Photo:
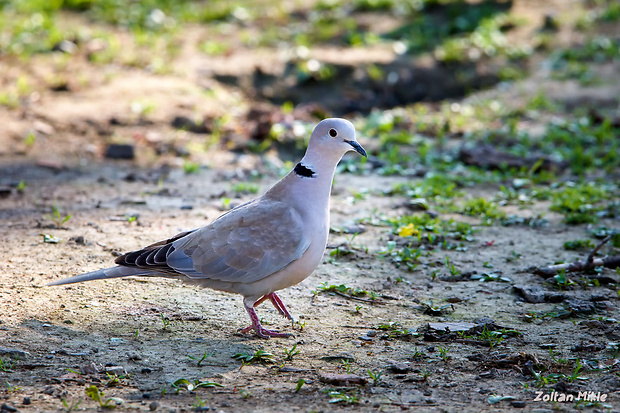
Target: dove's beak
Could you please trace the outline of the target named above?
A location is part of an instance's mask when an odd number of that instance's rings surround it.
[[[367,154],[365,150],[358,142],[351,140],[345,140],[345,142],[351,145],[355,151],[356,151],[360,154],[365,157],[367,157]]]

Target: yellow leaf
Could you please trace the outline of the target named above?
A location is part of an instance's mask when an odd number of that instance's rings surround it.
[[[415,228],[413,223],[411,223],[406,226],[400,227],[398,231],[398,235],[402,237],[412,236],[417,235],[419,234],[419,230]]]

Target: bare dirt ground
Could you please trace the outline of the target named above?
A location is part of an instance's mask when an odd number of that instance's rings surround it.
[[[125,67],[86,68],[73,61],[62,64],[69,90],[35,89],[16,110],[0,106],[0,185],[14,187],[0,201],[0,401],[3,411],[94,411],[102,408],[84,390],[96,385],[119,410],[162,411],[489,411],[524,408],[528,411],[620,411],[618,272],[601,268],[598,285],[557,290],[529,268],[585,258],[589,251],[564,251],[564,241],[588,237],[588,225],[567,226],[545,201],[523,207],[505,206],[503,211],[529,219],[544,213],[548,226],[479,226],[479,220],[457,214],[441,217],[471,223],[478,229],[463,251],[443,251],[423,257],[416,271],[405,271],[380,254],[394,235],[380,220],[412,213],[404,196],[384,196],[387,187],[419,177],[337,174],[332,195],[332,232],[322,265],[304,282],[280,293],[298,323],[290,325],[267,303],[257,309],[265,324],[295,334],[295,338],[263,340],[236,332],[249,324],[240,297],[187,285],[174,280],[152,278],[120,279],[52,288],[47,282],[111,265],[116,255],[209,223],[226,209],[256,196],[231,190],[233,183],[250,182],[264,192],[301,153],[285,145],[259,155],[246,150],[253,122],[246,115],[249,108],[267,104],[250,98],[241,87],[215,82],[212,73],[236,77],[231,68],[265,66],[277,55],[204,59],[177,59],[171,74],[157,75]],[[616,67],[601,69],[608,82],[588,89],[570,82],[553,82],[540,68],[529,79],[471,94],[457,104],[491,97],[513,103],[543,92],[567,102],[589,100],[614,107],[620,94]],[[170,121],[175,117],[214,119],[225,114],[236,120],[227,125],[227,140],[192,158],[203,166],[195,173],[183,173],[183,149],[204,143],[207,135],[174,130]],[[24,70],[43,84],[61,64],[46,56],[26,66],[16,59],[0,60],[2,82],[8,84]],[[576,396],[583,391],[605,394],[603,402],[535,401],[538,391]],[[138,152],[134,160],[110,160],[102,157],[108,143],[129,141]],[[320,291],[321,283],[375,292],[378,298]],[[274,358],[245,364],[232,356],[262,350]],[[378,47],[363,58],[388,63],[393,52]],[[131,111],[132,103],[146,99],[158,103],[152,112]],[[472,194],[489,196],[498,189],[490,184],[465,189]],[[360,53],[339,53],[335,48],[328,51],[351,64],[359,64]],[[213,382],[222,386],[189,389],[177,380]],[[51,223],[52,205],[61,217],[72,215],[58,228]],[[617,229],[618,217],[601,219],[599,225]],[[474,274],[488,274],[506,279],[482,283]],[[339,228],[360,229],[358,236],[337,232]],[[360,143],[376,148],[371,136],[363,136]],[[547,384],[541,382],[553,373],[563,378]],[[517,2],[517,7],[533,14],[528,2]],[[17,192],[14,183],[26,181],[24,193]],[[59,238],[59,243],[44,242],[43,234]],[[25,143],[24,137],[33,132],[37,142]],[[308,117],[309,109],[288,116]],[[446,258],[459,271],[452,276]],[[79,81],[79,74],[87,73],[89,81]],[[602,251],[617,254],[608,244]],[[200,35],[189,30],[188,40]],[[578,369],[574,360],[586,360]],[[536,25],[544,12],[538,9]]]

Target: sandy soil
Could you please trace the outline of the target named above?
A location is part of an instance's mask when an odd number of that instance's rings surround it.
[[[371,227],[352,241],[353,254],[334,259],[328,255],[312,277],[281,294],[304,328],[291,328],[269,305],[262,306],[259,312],[266,322],[281,330],[294,332],[296,338],[263,340],[234,333],[248,323],[240,298],[163,279],[125,279],[56,288],[42,287],[54,279],[110,265],[114,252],[131,250],[184,230],[200,226],[218,216],[223,175],[211,170],[190,176],[171,176],[161,187],[154,183],[128,183],[121,178],[136,169],[123,163],[114,166],[96,165],[58,174],[42,170],[40,180],[32,181],[26,194],[3,199],[2,287],[0,291],[2,359],[6,362],[20,356],[12,371],[0,373],[12,389],[4,391],[6,402],[25,410],[58,410],[63,399],[72,404],[82,398],[80,408],[97,406],[84,395],[84,387],[96,383],[107,395],[122,398],[126,408],[146,409],[155,401],[163,408],[190,409],[197,396],[208,406],[225,411],[253,410],[268,411],[361,409],[368,410],[433,409],[490,410],[489,395],[511,396],[533,408],[549,408],[552,404],[534,402],[534,388],[526,389],[523,384],[533,380],[522,372],[530,358],[551,365],[548,347],[566,358],[585,355],[574,350],[579,344],[599,344],[618,339],[617,324],[582,316],[561,320],[526,322],[522,316],[531,311],[551,311],[557,304],[524,302],[512,287],[526,284],[553,293],[540,277],[530,274],[525,268],[576,257],[562,250],[563,241],[584,236],[584,228],[568,228],[551,214],[549,227],[485,227],[468,246],[468,252],[449,253],[451,261],[463,271],[488,272],[480,263],[488,262],[511,282],[431,281],[431,271],[443,268],[443,254],[432,256],[417,272],[407,273],[376,257],[388,235],[387,227]],[[380,210],[389,217],[402,213],[403,199],[370,196],[353,204],[350,188],[365,188],[375,194],[394,179],[345,175],[337,177],[332,206],[333,227],[347,226]],[[521,333],[491,349],[465,341],[433,342],[432,335],[392,337],[378,325],[398,322],[399,328],[422,331],[429,322],[479,322],[486,316],[498,325]],[[326,384],[319,379],[327,373],[345,373],[340,357],[350,358],[350,369],[367,378],[367,369],[384,372],[376,385],[344,387],[360,402],[354,406],[331,404],[327,389],[343,387]],[[617,318],[615,291],[602,287],[566,293],[596,307],[596,317]],[[367,289],[384,295],[373,304],[324,293],[314,296],[312,291],[324,282]],[[64,230],[37,228],[49,199],[54,199],[71,217]],[[591,389],[611,393],[618,387],[618,376],[590,371],[588,382],[567,384],[572,390]],[[169,384],[179,379],[209,379],[225,387],[176,393]],[[230,356],[262,349],[275,355],[274,364],[244,366]],[[108,389],[106,374],[89,370],[93,362],[99,372],[107,366],[122,366],[129,376]],[[424,314],[424,304],[432,301],[436,306],[453,303],[437,315]],[[41,232],[62,238],[59,244],[43,243]],[[330,247],[347,243],[347,236],[332,234]],[[286,362],[285,350],[296,344],[300,353]],[[205,353],[214,353],[200,365],[187,356],[200,357]],[[139,213],[137,223],[113,219]],[[261,188],[266,188],[278,177],[269,176],[261,181]],[[298,393],[294,391],[299,378],[307,382]],[[439,348],[449,349],[447,361],[442,359]],[[587,355],[595,360],[605,350]],[[417,350],[426,356],[412,359]],[[161,314],[171,321],[165,327]],[[515,254],[524,258],[508,261]],[[26,396],[32,404],[22,404]]]
[[[415,273],[400,269],[379,254],[393,236],[389,227],[364,223],[365,232],[355,236],[332,232],[323,262],[310,278],[280,294],[299,323],[290,326],[269,304],[257,309],[265,324],[295,334],[295,338],[263,340],[236,332],[249,323],[240,298],[167,279],[120,279],[52,288],[44,285],[56,279],[112,265],[115,256],[210,222],[224,211],[224,198],[234,206],[255,196],[234,194],[232,183],[252,181],[263,193],[286,169],[281,159],[294,160],[301,154],[290,149],[259,155],[226,149],[239,144],[234,138],[248,133],[247,119],[227,125],[231,142],[211,146],[195,158],[203,166],[196,174],[184,174],[179,150],[204,143],[205,135],[177,131],[169,125],[176,115],[211,120],[225,113],[238,120],[255,104],[239,88],[223,86],[204,73],[230,67],[238,56],[223,61],[187,60],[165,76],[129,68],[95,69],[86,84],[69,82],[69,91],[56,92],[36,87],[17,110],[0,107],[0,187],[26,181],[25,193],[12,192],[0,200],[0,405],[7,411],[100,410],[84,390],[95,384],[120,410],[197,411],[492,411],[523,408],[527,411],[620,411],[617,344],[620,338],[616,271],[601,270],[601,285],[559,291],[528,268],[585,258],[588,251],[572,252],[562,249],[564,241],[588,237],[587,226],[568,226],[542,202],[526,208],[506,207],[504,211],[528,218],[544,212],[548,226],[481,226],[463,251],[444,251],[423,257]],[[336,177],[332,200],[332,227],[347,228],[375,216],[392,217],[410,213],[404,197],[387,197],[382,192],[395,183],[418,178],[341,174]],[[488,96],[514,101],[535,95],[542,87],[553,96],[579,101],[585,96],[597,102],[617,101],[618,84],[590,89],[551,82],[537,71],[530,80],[468,96],[469,101]],[[603,403],[537,401],[536,373],[574,375],[576,359],[587,360],[572,380],[562,379],[541,389],[545,395],[596,392],[607,395]],[[102,155],[109,142],[131,143],[139,153],[134,161],[105,160]],[[324,282],[377,292],[377,300],[315,291]],[[56,63],[43,56],[27,68],[40,87]],[[273,354],[273,360],[243,365],[234,354],[255,352],[260,349]],[[8,84],[25,68],[20,61],[1,60],[3,81]],[[180,379],[210,381],[223,387],[175,389],[171,384]],[[157,103],[156,109],[144,117],[131,110],[132,103],[147,98]],[[503,340],[490,348],[480,337],[484,328],[504,333]],[[70,218],[57,229],[48,218],[53,205]],[[506,281],[481,282],[469,276],[497,271]],[[492,195],[498,188],[483,185],[470,190],[478,195]],[[463,276],[451,278],[445,264],[446,255]],[[390,61],[390,51],[374,50],[376,61]],[[601,220],[601,226],[618,227],[618,219]],[[45,243],[42,233],[61,239],[58,243]],[[467,216],[441,216],[477,224]],[[23,140],[31,131],[37,138],[33,145]],[[332,253],[336,247],[350,252],[342,257]],[[286,352],[295,346],[299,353],[288,359]],[[68,72],[87,70],[69,63]],[[352,64],[360,59],[359,53],[351,53]],[[362,143],[372,146],[371,137],[362,137]],[[443,334],[447,322],[453,334]],[[264,55],[249,60],[265,62]],[[366,197],[354,196],[367,189]]]

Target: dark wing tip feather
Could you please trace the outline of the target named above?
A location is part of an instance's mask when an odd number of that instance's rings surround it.
[[[159,272],[178,274],[178,272],[167,265],[166,260],[167,256],[174,250],[172,243],[177,240],[195,231],[193,230],[181,233],[167,240],[152,244],[143,249],[130,252],[116,258],[115,263],[120,266],[146,268],[155,271],[161,271]]]
[[[167,264],[165,259],[167,250],[175,250],[171,243],[164,246],[157,248],[148,247],[142,250],[130,252],[117,258],[115,261],[116,264],[127,267],[135,267],[171,274],[180,274],[169,266]],[[157,257],[163,255],[163,261],[158,261]]]
[[[168,255],[174,250],[171,243],[162,247],[157,250],[154,256],[154,263],[160,265],[166,264],[166,260]]]

